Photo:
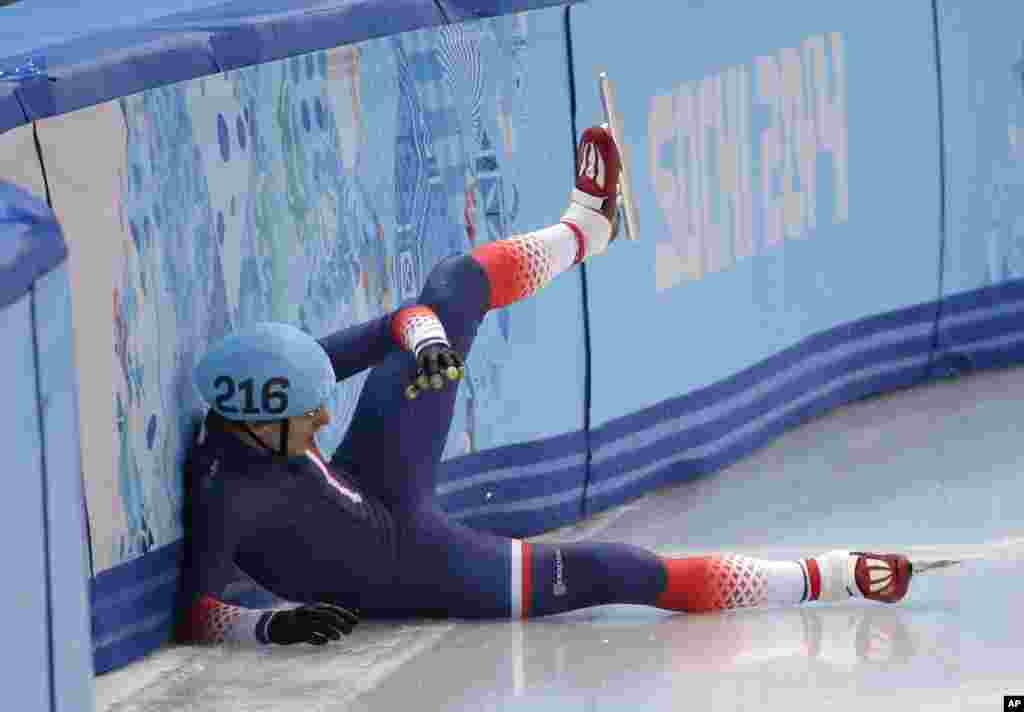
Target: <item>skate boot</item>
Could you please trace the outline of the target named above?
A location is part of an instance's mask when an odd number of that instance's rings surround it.
[[[843,600],[854,597],[887,603],[894,603],[903,599],[907,593],[913,572],[910,560],[905,556],[897,554],[880,554],[839,550],[814,557],[821,569],[821,593],[818,600],[827,601]]]
[[[575,188],[572,192],[569,207],[560,221],[572,229],[580,243],[582,249],[576,262],[604,252],[611,241],[616,237],[621,161],[619,151],[609,131],[601,127],[590,127],[583,132],[580,140],[577,159]]]

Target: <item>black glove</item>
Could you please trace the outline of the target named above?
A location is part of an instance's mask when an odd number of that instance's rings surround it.
[[[338,641],[342,634],[348,635],[359,621],[358,613],[329,603],[318,603],[287,610],[274,612],[267,626],[267,637],[273,644],[288,645],[299,643],[309,643],[315,645],[323,645],[330,641]]]
[[[405,393],[407,398],[411,400],[416,398],[421,391],[443,389],[447,381],[456,382],[462,378],[465,372],[465,367],[463,359],[450,345],[442,343],[435,343],[424,347],[417,357],[417,372],[415,381],[407,386]]]

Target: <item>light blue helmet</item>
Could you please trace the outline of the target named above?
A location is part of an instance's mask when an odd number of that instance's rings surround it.
[[[234,421],[279,421],[315,410],[329,398],[336,384],[335,374],[329,358],[322,346],[308,334],[293,326],[284,323],[264,322],[245,327],[227,336],[212,348],[197,365],[194,374],[199,392],[212,409],[225,418]]]

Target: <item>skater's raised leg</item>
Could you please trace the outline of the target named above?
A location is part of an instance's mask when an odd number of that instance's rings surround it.
[[[400,311],[391,322],[397,338],[407,349],[390,354],[372,372],[363,389],[349,429],[332,462],[354,474],[363,486],[388,503],[410,509],[415,503],[433,496],[436,466],[440,462],[454,410],[455,388],[434,389],[422,379],[408,388],[409,374],[415,373],[419,352],[434,342],[449,345],[464,359],[468,354],[480,324],[487,312],[529,297],[576,264],[605,251],[612,238],[620,165],[619,153],[607,130],[591,127],[581,137],[576,185],[561,223],[530,233],[484,245],[467,254],[446,259],[432,271],[416,304]]]

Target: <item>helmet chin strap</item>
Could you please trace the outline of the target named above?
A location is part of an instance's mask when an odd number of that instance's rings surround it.
[[[287,445],[290,433],[290,419],[284,419],[278,422],[282,425],[281,434],[281,438],[277,453],[283,457],[287,457]],[[248,422],[243,421],[241,424],[248,434],[252,437],[269,453],[275,454],[274,448],[270,447],[250,426]]]
[[[290,420],[287,419],[282,420],[280,450],[280,454],[283,458],[288,456],[287,446],[290,434]]]

